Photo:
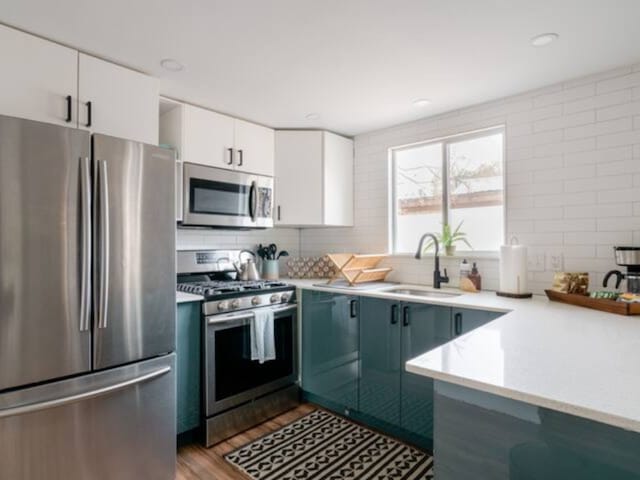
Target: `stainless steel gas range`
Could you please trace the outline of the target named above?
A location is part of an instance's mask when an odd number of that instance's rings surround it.
[[[206,445],[210,446],[295,406],[299,403],[297,352],[297,308],[295,287],[279,281],[236,281],[234,263],[239,260],[240,250],[209,250],[205,251],[179,251],[177,255],[178,265],[178,290],[204,296],[202,307],[202,334],[203,406],[202,418]],[[257,310],[271,309],[274,315],[273,324],[275,359],[260,363],[250,358],[251,323]]]

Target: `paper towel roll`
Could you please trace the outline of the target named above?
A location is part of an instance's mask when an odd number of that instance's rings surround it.
[[[523,245],[502,245],[500,252],[500,291],[506,293],[518,294],[529,293],[527,289],[527,247]]]

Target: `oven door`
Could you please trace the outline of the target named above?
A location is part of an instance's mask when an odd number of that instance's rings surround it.
[[[273,226],[272,212],[273,198],[273,178],[187,163],[183,165],[183,210],[182,225],[252,228],[265,228]]]
[[[274,330],[276,359],[261,364],[257,361],[252,361],[250,351],[250,323],[253,316],[252,311],[213,315],[206,318],[205,326],[206,332],[205,342],[206,416],[210,416],[297,382],[297,304],[290,305],[274,307]]]

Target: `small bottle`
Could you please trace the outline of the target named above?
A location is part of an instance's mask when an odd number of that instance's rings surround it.
[[[481,282],[482,278],[478,271],[477,267],[475,262],[474,262],[472,267],[471,272],[468,277],[472,282],[477,290],[480,291],[481,289]]]
[[[460,277],[460,283],[464,279],[469,277],[471,271],[470,266],[466,259],[463,259],[463,260],[460,265],[460,269],[459,273]]]

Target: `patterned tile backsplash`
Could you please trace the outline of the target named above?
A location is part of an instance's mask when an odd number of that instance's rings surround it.
[[[287,270],[287,277],[300,279],[305,278],[333,278],[337,273],[334,265],[327,256],[320,256],[318,257],[297,257],[291,258],[286,262]]]

